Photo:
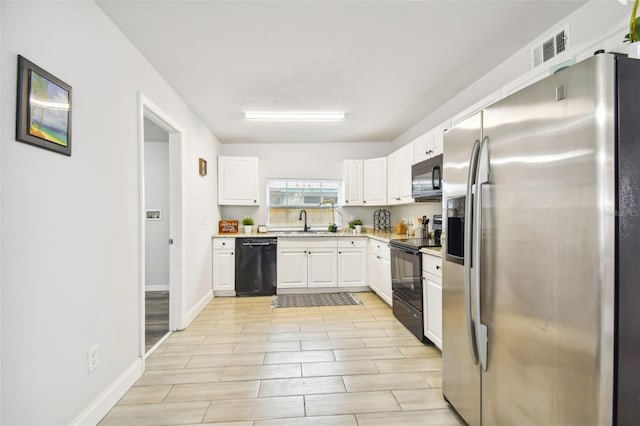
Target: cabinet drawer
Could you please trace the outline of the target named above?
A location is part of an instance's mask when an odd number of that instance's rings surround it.
[[[377,240],[372,239],[370,242],[370,250],[372,254],[381,258],[387,261],[391,260],[390,259],[390,250],[387,243]]]
[[[441,277],[442,275],[442,259],[438,257],[425,254],[422,255],[423,264],[422,268],[424,272],[432,274]]]
[[[343,237],[338,239],[338,248],[366,248],[368,245],[368,237],[355,237],[351,238]]]
[[[213,241],[213,249],[234,249],[235,247],[235,238],[214,238]]]

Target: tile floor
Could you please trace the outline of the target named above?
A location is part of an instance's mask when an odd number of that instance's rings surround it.
[[[99,425],[177,425],[194,424],[247,426],[414,425],[460,425],[441,396],[441,360],[439,351],[418,341],[394,318],[389,307],[373,293],[358,293],[363,305],[351,306],[270,309],[270,297],[240,298],[215,298],[187,329],[172,334],[147,360],[145,374],[104,418]]]

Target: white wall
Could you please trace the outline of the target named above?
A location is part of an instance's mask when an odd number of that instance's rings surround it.
[[[169,246],[168,242],[170,237],[169,226],[170,217],[169,204],[169,142],[159,142],[145,141],[144,147],[145,181],[145,210],[161,210],[161,220],[145,220],[145,277],[147,290],[169,290],[170,277],[169,272]],[[145,127],[145,140],[148,134]]]
[[[198,176],[198,156],[208,159],[213,166],[220,144],[180,98],[92,1],[45,2],[1,1],[1,92],[8,95],[1,98],[1,224],[2,242],[1,369],[2,423],[7,425],[70,424],[126,371],[139,362],[140,328],[138,178],[138,94],[140,90],[186,130],[183,154],[186,280],[185,312],[210,292],[210,233],[217,225],[215,166],[207,178]],[[68,157],[14,141],[15,105],[17,54],[21,54],[73,86],[73,155]],[[100,366],[90,375],[87,369],[87,349],[98,343]]]
[[[530,46],[525,46],[509,58],[433,112],[393,141],[394,150],[402,146],[446,120],[459,113],[508,83],[530,73]],[[616,46],[598,43],[613,32],[618,34],[613,40],[620,40],[619,46],[628,30],[625,26],[631,13],[631,3],[625,6],[621,5],[618,1],[605,1],[597,0],[588,2],[565,19],[550,28],[552,30],[567,22],[570,24],[570,47],[564,59],[567,59],[577,51],[586,51],[589,55],[601,48],[610,49]],[[540,36],[548,35],[549,31],[544,31]]]
[[[253,207],[221,206],[221,213],[224,219],[241,219],[246,216],[252,216],[257,224],[265,224],[267,216],[266,198],[266,178],[316,178],[343,179],[343,159],[363,159],[387,156],[391,145],[387,142],[361,143],[311,143],[287,144],[280,143],[258,144],[226,144],[222,146],[222,155],[233,156],[255,156],[259,158],[261,198],[261,207]],[[370,207],[342,208],[344,226],[354,216],[359,216],[364,222],[365,226],[370,226],[373,222],[373,213],[376,208]]]

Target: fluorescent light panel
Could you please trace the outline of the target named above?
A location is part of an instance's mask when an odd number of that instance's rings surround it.
[[[340,121],[344,119],[345,113],[343,112],[271,112],[249,111],[245,111],[245,117],[247,120],[258,121],[306,121],[310,122],[315,121]]]

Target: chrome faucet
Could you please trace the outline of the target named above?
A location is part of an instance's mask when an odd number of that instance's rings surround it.
[[[303,232],[306,232],[310,230],[310,228],[307,224],[307,213],[305,209],[303,209],[300,211],[299,220],[302,220],[303,212],[304,214],[304,225]]]

